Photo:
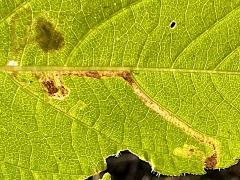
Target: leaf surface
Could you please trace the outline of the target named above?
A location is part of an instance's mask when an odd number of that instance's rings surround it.
[[[150,163],[155,170],[163,174],[176,175],[183,173],[204,174],[204,168],[224,168],[234,164],[239,157],[240,142],[239,129],[240,108],[239,101],[240,73],[239,69],[240,55],[240,0],[223,1],[203,0],[174,1],[162,0],[97,0],[93,1],[83,0],[50,1],[36,0],[1,0],[0,5],[0,136],[0,177],[10,179],[60,179],[81,179],[105,169],[105,158],[122,150],[127,149]]]

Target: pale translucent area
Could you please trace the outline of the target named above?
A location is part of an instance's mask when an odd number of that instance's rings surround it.
[[[220,142],[221,152],[217,168],[230,166],[239,155],[239,98],[239,89],[240,75],[239,68],[240,0],[228,1],[224,0],[214,1],[205,0],[199,1],[193,0],[183,1],[161,0],[96,0],[92,1],[86,0],[54,0],[46,1],[42,0],[14,1],[3,0],[0,4],[0,87],[0,179],[16,179],[22,177],[22,179],[61,179],[78,179],[97,173],[105,168],[105,158],[124,149],[128,149],[150,163],[154,169],[164,174],[175,175],[183,173],[202,174],[204,165],[203,160],[197,156],[186,157],[174,154],[175,150],[187,146],[194,146],[200,154],[207,156],[211,154],[211,149],[206,145],[187,135],[175,125],[171,124],[147,107],[132,90],[130,86],[120,78],[107,78],[99,80],[91,78],[69,77],[65,76],[62,80],[71,91],[70,96],[61,101],[49,98],[34,74],[24,71],[29,70],[35,71],[54,70],[61,71],[65,69],[90,70],[132,70],[137,84],[151,99],[172,113],[193,129]],[[39,17],[45,17],[54,24],[56,29],[64,35],[65,45],[63,49],[49,53],[43,52],[35,41],[35,23]],[[9,60],[16,62],[21,73],[6,73]],[[178,25],[173,29],[168,26],[174,20]]]
[[[8,60],[7,66],[14,67],[16,67],[18,65],[16,61],[12,60],[10,60],[9,62]]]

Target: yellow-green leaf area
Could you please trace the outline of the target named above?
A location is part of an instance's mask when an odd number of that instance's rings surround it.
[[[122,150],[127,149],[149,163],[153,169],[163,174],[176,175],[183,173],[201,174],[205,173],[204,168],[225,168],[235,163],[240,155],[239,122],[240,114],[239,97],[240,73],[239,68],[240,46],[240,1],[209,0],[197,1],[193,0],[183,1],[157,0],[97,0],[93,1],[83,0],[51,1],[35,0],[17,0],[11,1],[3,0],[0,4],[0,141],[0,179],[82,179],[106,169],[105,159],[109,156],[117,153]]]

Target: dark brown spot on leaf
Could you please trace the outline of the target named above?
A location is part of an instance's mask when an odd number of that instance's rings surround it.
[[[50,96],[54,96],[54,94],[58,92],[58,89],[55,85],[54,81],[52,80],[45,80],[47,81],[43,81],[42,83],[45,88]]]
[[[55,28],[52,23],[43,18],[39,18],[41,19],[38,19],[36,27],[36,40],[40,48],[45,52],[47,52],[61,49],[64,45],[64,38],[62,34],[58,31]]]
[[[194,152],[194,149],[190,148],[192,149],[189,149],[190,152]]]
[[[59,100],[63,100],[67,97],[68,97],[70,93],[70,89],[65,86],[61,79],[61,77],[57,74],[49,74],[47,75],[36,75],[36,76],[39,80],[43,86],[46,92],[47,92],[49,97],[55,99]]]
[[[208,157],[205,161],[205,167],[208,169],[212,169],[216,166],[217,162],[217,158],[216,154],[211,155],[213,156]]]

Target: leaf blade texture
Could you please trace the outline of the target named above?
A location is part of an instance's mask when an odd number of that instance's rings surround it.
[[[205,168],[224,168],[234,164],[239,156],[239,124],[238,120],[240,116],[239,95],[240,72],[239,71],[240,0],[226,1],[198,1],[192,0],[181,2],[177,1],[159,0],[73,1],[58,1],[26,0],[11,1],[3,0],[0,4],[0,99],[0,130],[1,134],[0,153],[0,177],[11,179],[48,179],[52,178],[81,179],[105,169],[105,158],[122,150],[127,149],[151,164],[154,170],[166,175],[178,175],[182,173],[203,174]]]

